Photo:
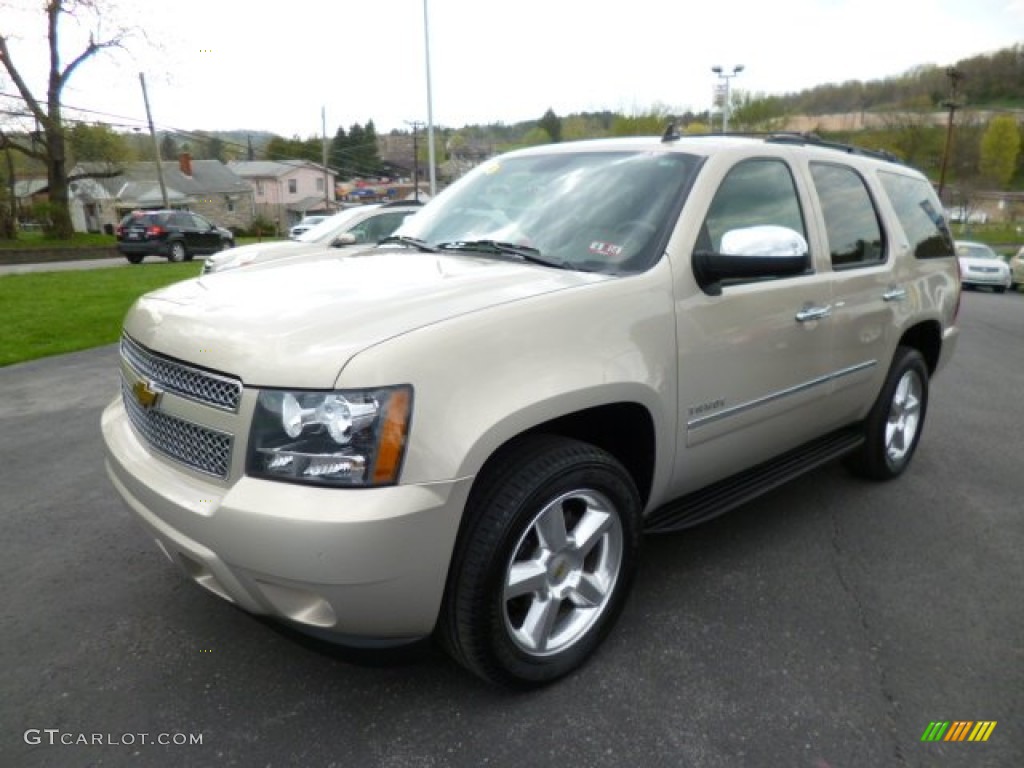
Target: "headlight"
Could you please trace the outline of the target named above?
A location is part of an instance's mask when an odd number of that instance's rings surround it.
[[[406,443],[412,407],[412,391],[408,385],[375,389],[322,392],[265,390],[259,395],[250,436],[246,471],[252,476],[334,486],[372,486],[392,484],[397,481]]]

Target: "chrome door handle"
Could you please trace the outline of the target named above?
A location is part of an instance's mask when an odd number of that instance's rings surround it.
[[[795,319],[799,322],[806,322],[823,319],[829,317],[832,313],[832,306],[826,306],[822,307],[818,306],[808,306],[797,313]]]
[[[891,288],[882,294],[883,301],[889,302],[892,301],[904,301],[907,297],[907,291],[903,288]]]

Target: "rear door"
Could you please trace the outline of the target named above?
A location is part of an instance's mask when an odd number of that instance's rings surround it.
[[[868,177],[850,165],[824,161],[810,161],[807,168],[818,208],[825,226],[824,238],[834,282],[834,301],[831,321],[834,330],[833,349],[833,383],[832,412],[840,421],[849,422],[862,418],[875,399],[887,372],[896,341],[893,337],[899,326],[896,316],[908,297],[906,284],[894,273],[889,234],[884,231],[875,195],[870,188]]]

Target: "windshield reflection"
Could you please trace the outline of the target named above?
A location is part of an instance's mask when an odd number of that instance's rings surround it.
[[[698,157],[675,152],[629,152],[556,152],[503,157],[483,164],[444,192],[415,217],[407,220],[395,234],[419,239],[431,245],[488,241],[537,250],[547,262],[574,269],[615,273],[642,271],[652,266],[659,256],[699,161]]]

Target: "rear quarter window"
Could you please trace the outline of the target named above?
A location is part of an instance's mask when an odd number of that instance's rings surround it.
[[[921,259],[951,257],[955,254],[953,240],[942,212],[941,204],[930,183],[923,179],[881,170],[878,175],[914,252],[915,257]]]

